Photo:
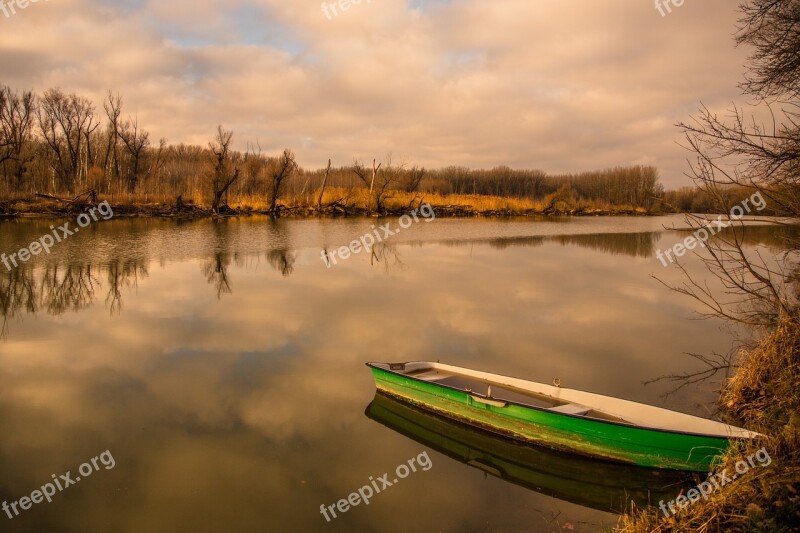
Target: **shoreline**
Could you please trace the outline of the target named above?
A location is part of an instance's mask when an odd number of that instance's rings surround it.
[[[185,220],[212,218],[233,218],[255,216],[296,219],[369,217],[378,218],[400,216],[408,213],[412,208],[396,208],[384,209],[380,213],[357,206],[347,206],[337,203],[324,205],[320,208],[308,206],[279,206],[276,212],[244,206],[223,209],[217,214],[209,208],[193,205],[170,205],[163,203],[125,203],[110,203],[116,218],[171,218]],[[648,212],[642,209],[624,207],[607,209],[597,208],[553,209],[538,210],[534,209],[493,209],[483,210],[467,205],[430,203],[436,216],[444,218],[523,218],[568,216],[579,217],[609,217],[613,216],[642,217],[676,214],[669,212]],[[87,202],[76,202],[22,199],[0,201],[0,220],[9,220],[74,216],[94,206]]]

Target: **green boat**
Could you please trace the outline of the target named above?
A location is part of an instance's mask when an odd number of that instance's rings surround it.
[[[458,422],[417,407],[378,391],[365,412],[367,417],[400,434],[462,463],[521,487],[575,504],[607,512],[623,513],[632,501],[641,509],[661,500],[674,499],[682,491],[697,485],[692,472],[645,468],[583,457],[521,442]]]
[[[645,467],[708,472],[717,457],[726,451],[733,440],[758,438],[761,434],[719,422],[626,400],[432,362],[411,362],[407,363],[369,363],[378,390],[407,402],[458,421],[515,439],[581,455]]]

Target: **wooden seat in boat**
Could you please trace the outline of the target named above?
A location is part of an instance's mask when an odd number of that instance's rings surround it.
[[[579,416],[583,416],[587,414],[593,408],[572,403],[568,403],[557,407],[549,408],[548,410],[565,414],[575,415]]]

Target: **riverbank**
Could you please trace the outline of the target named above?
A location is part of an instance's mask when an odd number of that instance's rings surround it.
[[[763,434],[764,438],[746,445],[734,446],[721,460],[716,472],[727,472],[729,476],[736,472],[738,462],[763,448],[769,453],[772,462],[767,466],[750,471],[703,499],[690,504],[668,518],[657,507],[641,510],[635,508],[622,517],[617,531],[625,533],[663,533],[677,531],[718,532],[768,531],[774,533],[795,531],[800,521],[800,324],[795,320],[786,319],[754,347],[741,353],[740,365],[721,393],[721,406],[732,422],[738,422]]]
[[[375,208],[376,202],[365,190],[329,189],[320,203],[310,196],[282,198],[273,212],[264,198],[240,197],[223,206],[217,213],[197,199],[162,199],[155,201],[147,197],[127,196],[87,198],[84,194],[78,199],[22,196],[0,201],[0,218],[59,216],[70,216],[96,204],[89,200],[109,201],[116,216],[194,218],[264,215],[293,218],[368,216],[399,216],[428,202],[433,208],[437,217],[520,217],[543,216],[640,216],[664,214],[664,212],[625,205],[621,206],[580,200],[551,198],[536,200],[476,195],[446,195],[398,192],[380,199],[380,208]]]

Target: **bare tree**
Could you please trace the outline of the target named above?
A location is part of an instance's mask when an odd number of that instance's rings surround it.
[[[737,43],[754,46],[743,90],[756,101],[745,107],[733,107],[727,117],[721,117],[703,105],[691,122],[678,124],[684,131],[688,148],[696,155],[689,174],[721,213],[729,213],[732,207],[730,197],[726,192],[733,185],[767,198],[771,213],[796,217],[800,215],[800,68],[800,3],[786,0],[752,0],[741,5],[742,17]],[[722,282],[730,299],[724,303],[705,286],[695,281],[687,274],[688,282],[678,290],[706,304],[710,314],[758,326],[768,326],[782,319],[798,320],[797,302],[791,284],[796,267],[800,243],[791,242],[780,267],[773,266],[759,255],[747,254],[742,245],[743,223],[726,216],[726,223],[738,227],[709,242],[707,264]],[[771,123],[765,124],[756,119],[758,110],[769,110]],[[698,228],[706,222],[691,217],[690,222]]]
[[[146,179],[149,181],[155,179],[156,192],[163,192],[162,186],[161,173],[165,166],[166,160],[166,154],[168,150],[167,141],[163,136],[159,141],[159,145],[154,157],[150,157],[150,163],[146,172]]]
[[[414,166],[406,173],[403,188],[406,193],[416,193],[419,189],[421,182],[426,174],[426,170],[424,167],[420,168]]]
[[[751,45],[754,50],[749,59],[749,70],[742,85],[745,92],[763,98],[788,96],[796,101],[800,95],[800,4],[792,0],[749,0],[740,4],[741,17],[737,43]]]
[[[330,175],[332,162],[329,158],[328,162],[320,193],[317,204],[317,210],[321,210],[322,206],[322,202],[326,186]]]
[[[297,169],[297,166],[294,153],[290,150],[286,149],[274,164],[270,178],[269,191],[270,213],[274,215],[279,215],[277,203],[280,197],[285,180],[291,177]]]
[[[119,136],[128,152],[130,159],[130,167],[127,174],[127,188],[129,193],[134,193],[140,178],[143,157],[150,144],[148,132],[139,128],[137,117],[131,121],[127,121],[118,129]]]
[[[74,95],[66,95],[58,89],[50,89],[42,96],[37,112],[38,124],[42,135],[52,154],[52,165],[63,187],[70,193],[74,193],[80,177],[82,155],[86,155],[89,142],[84,143],[97,126],[94,122],[94,106],[88,99]]]
[[[800,31],[795,28],[800,19],[800,6],[795,2],[783,0],[752,0],[739,6],[743,14],[738,42],[752,44],[756,50],[742,88],[757,100],[746,107],[733,107],[727,117],[720,117],[704,105],[689,123],[679,123],[685,134],[687,146],[695,155],[688,174],[694,180],[713,212],[724,213],[716,223],[728,227],[703,243],[705,254],[698,254],[721,284],[721,290],[710,287],[708,283],[697,279],[681,264],[685,283],[671,288],[703,304],[705,316],[720,318],[763,330],[788,322],[797,327],[800,317],[797,291],[799,242],[784,241],[786,251],[773,260],[766,259],[758,252],[748,251],[744,245],[747,228],[738,216],[731,216],[734,198],[730,191],[741,189],[756,198],[767,199],[771,214],[800,217],[800,184],[798,178],[800,159],[800,120],[798,94],[795,86],[800,77],[800,62],[796,59],[800,48]],[[678,388],[728,369],[732,360],[726,355],[710,357],[690,354],[706,364],[707,368],[699,372],[665,377],[681,384]],[[709,220],[703,216],[687,215],[687,221],[692,228],[708,233]],[[760,105],[770,111],[771,123],[765,126],[754,117]]]
[[[27,163],[33,158],[31,146],[32,140],[32,131],[35,109],[35,98],[32,92],[27,91],[19,94],[4,86],[0,86],[0,165],[2,165],[3,174],[12,181],[11,185],[18,190],[22,188]]]
[[[699,302],[704,308],[703,315],[746,325],[760,332],[787,324],[796,329],[800,323],[800,314],[797,289],[800,242],[784,241],[784,252],[772,259],[764,258],[760,252],[746,249],[745,240],[748,229],[732,209],[735,198],[730,191],[743,190],[753,199],[766,199],[770,214],[800,217],[800,108],[800,93],[796,90],[800,75],[800,4],[792,0],[748,0],[739,6],[743,14],[736,42],[754,46],[745,83],[740,86],[756,100],[747,106],[735,106],[722,118],[703,104],[690,122],[677,124],[685,133],[686,147],[695,154],[687,175],[692,178],[710,205],[710,212],[726,213],[714,222],[719,233],[702,243],[704,252],[697,254],[722,286],[716,288],[692,275],[687,268],[679,264],[686,281],[670,288]],[[727,355],[706,356],[690,354],[708,367],[698,372],[667,376],[663,378],[681,384],[674,390],[730,369],[732,358]],[[687,221],[692,228],[708,236],[709,218],[688,214]],[[756,119],[758,111],[768,110],[772,122],[765,124]]]
[[[107,187],[111,189],[111,179],[120,179],[120,161],[118,147],[120,128],[120,118],[122,110],[122,101],[119,95],[115,95],[109,90],[106,103],[104,101],[104,109],[108,119],[107,134],[107,144],[103,167],[108,178]]]
[[[382,214],[386,212],[385,205],[385,201],[390,197],[392,188],[396,186],[399,182],[402,174],[402,167],[392,167],[391,157],[389,157],[386,166],[373,159],[373,164],[371,174],[367,171],[361,163],[356,160],[352,170],[358,177],[369,189],[370,202],[374,202],[374,208],[376,212]],[[372,204],[368,207],[372,211]]]
[[[254,145],[248,144],[243,163],[242,170],[243,177],[238,182],[239,192],[244,192],[252,195],[263,194],[263,185],[266,181],[266,177],[269,165],[269,160],[262,152],[262,148],[257,140]]]
[[[233,131],[227,131],[220,125],[217,130],[217,134],[215,140],[209,143],[209,148],[213,156],[212,163],[213,166],[210,178],[210,183],[212,190],[212,211],[218,215],[223,197],[231,186],[238,180],[240,173],[240,169],[233,164],[230,148],[233,135]]]

